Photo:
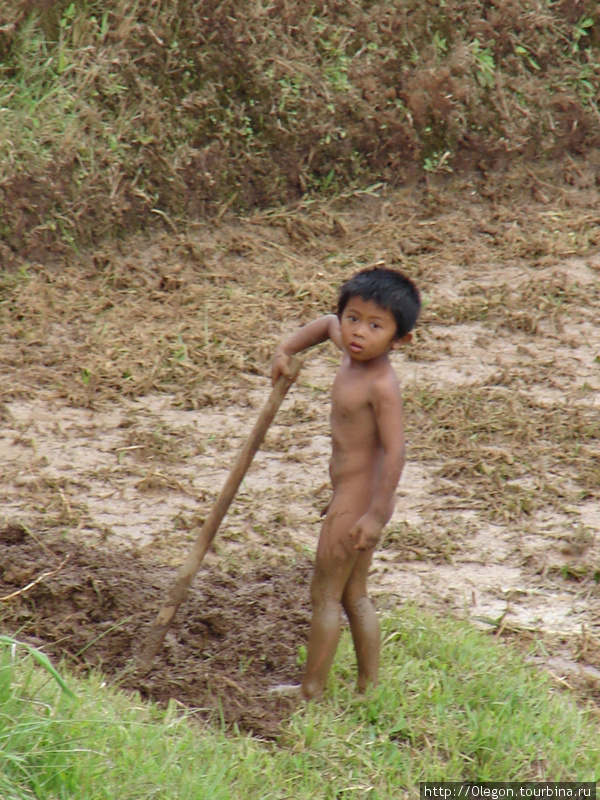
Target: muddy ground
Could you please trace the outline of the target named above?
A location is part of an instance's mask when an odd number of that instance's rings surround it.
[[[338,283],[362,266],[384,262],[403,269],[419,283],[426,301],[415,343],[394,357],[405,400],[409,455],[395,513],[374,564],[371,587],[383,614],[410,602],[437,613],[457,615],[523,649],[586,702],[600,698],[600,490],[600,295],[600,221],[595,174],[570,160],[552,177],[520,174],[515,192],[511,176],[353,195],[328,206],[313,205],[192,226],[185,237],[164,231],[88,253],[72,264],[36,263],[3,278],[0,325],[2,494],[0,604],[2,629],[26,639],[78,670],[101,669],[110,680],[162,702],[169,698],[262,736],[274,736],[291,706],[267,693],[270,685],[298,680],[309,617],[308,586],[321,509],[328,503],[328,393],[338,357],[328,344],[307,355],[301,377],[287,397],[238,494],[150,673],[139,679],[130,669],[144,636],[269,393],[268,360],[279,338],[313,316],[332,310]]]

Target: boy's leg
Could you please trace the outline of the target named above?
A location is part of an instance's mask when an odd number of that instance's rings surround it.
[[[358,690],[364,692],[368,684],[377,685],[378,678],[380,651],[380,630],[378,618],[373,604],[367,593],[367,579],[374,551],[367,551],[359,554],[344,590],[342,598],[342,603],[349,621],[357,660],[358,672]]]
[[[345,587],[359,555],[348,534],[354,524],[364,512],[366,500],[361,496],[364,492],[349,487],[351,491],[340,491],[335,494],[324,521],[319,539],[311,588],[311,600],[313,612],[309,634],[305,672],[302,684],[302,695],[309,699],[322,693],[332,664],[340,637],[341,623],[341,603]]]

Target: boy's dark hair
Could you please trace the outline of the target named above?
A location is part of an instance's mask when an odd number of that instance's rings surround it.
[[[397,331],[396,338],[401,338],[413,329],[419,315],[421,304],[419,291],[411,280],[400,272],[387,268],[374,267],[366,269],[357,273],[342,285],[339,293],[337,313],[340,318],[350,298],[358,296],[365,301],[372,301],[378,306],[391,312],[396,320]]]

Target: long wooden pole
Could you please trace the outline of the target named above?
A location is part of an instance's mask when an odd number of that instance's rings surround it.
[[[189,588],[208,550],[249,466],[290,387],[298,375],[301,365],[300,358],[294,356],[290,358],[290,377],[280,376],[235,463],[191,550],[180,569],[175,582],[168,593],[167,599],[157,616],[150,630],[138,661],[138,669],[145,672],[149,671],[179,607],[185,598]]]

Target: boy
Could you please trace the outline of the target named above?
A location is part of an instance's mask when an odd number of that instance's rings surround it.
[[[390,351],[409,341],[420,310],[420,294],[411,281],[399,272],[385,268],[371,268],[357,273],[340,288],[337,315],[326,315],[300,328],[276,349],[271,370],[273,383],[281,373],[289,376],[289,357],[330,338],[344,354],[332,387],[331,414],[332,453],[330,467],[333,495],[326,512],[318,544],[311,588],[312,615],[305,672],[302,684],[294,690],[307,700],[323,692],[339,641],[341,606],[349,619],[358,666],[358,689],[363,692],[369,684],[377,685],[380,642],[379,625],[374,607],[367,593],[367,578],[374,550],[393,511],[396,489],[404,465],[405,449],[401,393],[389,356]],[[288,694],[293,687],[280,687]]]

